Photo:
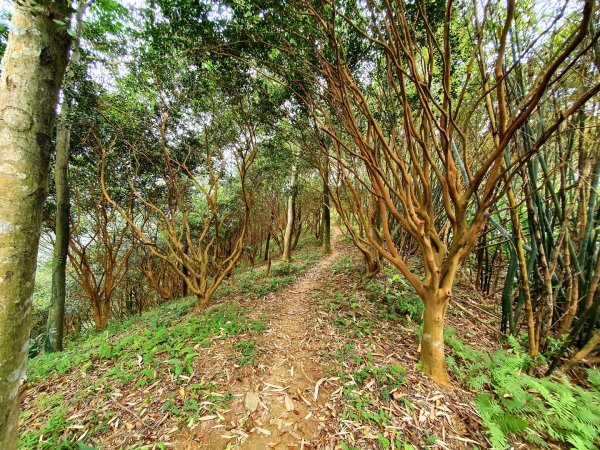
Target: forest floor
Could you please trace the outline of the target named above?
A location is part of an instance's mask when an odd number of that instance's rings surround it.
[[[472,444],[486,445],[469,437],[478,426],[477,418],[464,393],[440,388],[422,375],[415,366],[418,361],[418,342],[410,325],[393,330],[387,320],[379,321],[375,312],[360,294],[354,271],[359,260],[353,245],[344,242],[337,229],[332,238],[332,252],[285,290],[268,295],[253,306],[251,318],[268,317],[267,330],[254,340],[261,351],[256,364],[231,379],[227,389],[235,398],[219,423],[201,422],[193,431],[189,429],[177,437],[174,447],[184,449],[214,449],[237,448],[251,450],[275,449],[372,448],[398,448],[398,443],[424,448],[472,448]],[[381,397],[381,391],[388,389],[387,399]]]
[[[205,313],[197,314],[190,299],[172,303],[70,345],[61,355],[43,355],[32,360],[22,419],[20,448],[34,449],[75,448],[274,449],[331,449],[490,448],[481,421],[472,404],[473,394],[459,386],[442,389],[424,376],[418,368],[419,353],[418,322],[422,309],[414,295],[401,298],[403,310],[382,308],[373,298],[389,295],[389,284],[403,281],[384,273],[376,280],[366,281],[361,277],[362,261],[352,246],[336,230],[331,254],[321,258],[317,247],[301,248],[292,264],[274,263],[270,279],[264,277],[264,267],[236,276],[235,287],[228,288]],[[488,326],[473,323],[466,307],[460,305],[449,313],[449,324],[463,341],[480,347],[497,336]],[[457,302],[470,302],[474,294],[465,294]]]

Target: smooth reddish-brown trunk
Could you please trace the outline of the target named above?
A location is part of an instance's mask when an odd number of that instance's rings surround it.
[[[209,302],[209,298],[204,294],[197,294],[197,308],[200,312],[201,311],[207,308]]]
[[[379,273],[381,269],[381,265],[379,260],[377,257],[373,258],[371,254],[366,253],[364,254],[367,267],[367,270],[365,274],[365,278],[373,278]]]
[[[448,299],[439,297],[433,294],[428,298],[424,299],[425,305],[425,309],[423,323],[423,334],[421,344],[421,359],[424,371],[432,380],[441,385],[451,385],[451,381],[446,368],[444,345],[444,335],[443,337],[445,316],[448,304]]]
[[[107,303],[103,305],[100,299],[92,299],[92,312],[96,331],[100,331],[104,330],[108,326],[108,322],[110,313],[110,305],[111,304]]]

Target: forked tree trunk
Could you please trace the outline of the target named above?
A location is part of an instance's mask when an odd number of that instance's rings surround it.
[[[423,322],[423,332],[421,344],[421,359],[423,367],[423,371],[434,381],[442,385],[451,385],[451,381],[446,368],[444,344],[444,338],[443,334],[444,330],[445,315],[448,307],[448,299],[440,296],[435,292],[431,292],[424,300],[425,308]]]
[[[7,46],[3,57],[0,84],[0,449],[9,450],[17,448],[20,387],[25,380],[31,317],[31,299],[33,291],[42,212],[51,145],[51,137],[58,92],[65,70],[70,39],[66,27],[62,28],[57,22],[68,21],[69,14],[67,1],[30,0],[15,2]]]
[[[101,298],[97,298],[92,300],[92,313],[96,330],[96,331],[100,331],[105,330],[108,325],[110,313],[110,302],[103,302]]]

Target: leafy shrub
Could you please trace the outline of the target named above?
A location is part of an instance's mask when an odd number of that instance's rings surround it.
[[[339,375],[343,383],[342,395],[346,403],[343,413],[344,417],[356,421],[365,421],[377,426],[385,427],[390,424],[391,419],[388,411],[377,406],[381,400],[389,401],[392,392],[399,388],[405,380],[405,369],[398,364],[384,365],[376,365],[367,358],[352,372],[341,372]],[[362,388],[372,381],[376,383],[376,388],[371,392]],[[380,397],[380,399],[375,398],[374,396]]]

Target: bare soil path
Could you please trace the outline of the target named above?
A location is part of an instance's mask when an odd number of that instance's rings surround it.
[[[240,379],[231,381],[229,389],[236,399],[231,403],[231,410],[224,416],[225,420],[216,425],[214,421],[202,423],[193,435],[183,436],[176,448],[193,449],[221,449],[232,448],[249,450],[278,449],[319,449],[319,435],[327,416],[327,401],[331,391],[322,361],[324,353],[328,350],[326,325],[319,318],[319,309],[313,298],[319,291],[330,274],[329,267],[344,251],[340,232],[336,229],[332,237],[332,253],[324,258],[314,267],[310,269],[289,288],[284,291],[267,296],[258,303],[251,314],[257,318],[268,317],[268,330],[258,339],[262,355],[257,370]]]

